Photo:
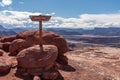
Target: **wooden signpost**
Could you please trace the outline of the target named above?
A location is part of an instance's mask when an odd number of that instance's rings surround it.
[[[43,47],[42,38],[42,21],[49,21],[51,17],[52,16],[40,15],[31,15],[30,18],[32,21],[38,21],[39,23],[39,44],[42,51],[43,51]]]

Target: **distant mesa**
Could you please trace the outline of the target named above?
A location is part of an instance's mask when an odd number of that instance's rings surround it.
[[[62,35],[85,35],[83,34],[87,35],[85,34],[89,35],[87,34],[91,35],[95,35],[108,36],[120,36],[120,28],[118,27],[111,27],[107,28],[99,28],[89,29],[75,28],[44,28],[44,30],[52,31]],[[4,28],[1,24],[0,27],[0,36],[7,36],[16,35],[16,34],[26,30],[37,30],[37,28],[33,28],[29,27],[24,28],[20,27],[22,28],[14,28],[10,29]]]
[[[62,35],[82,35],[84,34],[87,35],[85,34],[90,35],[95,35],[108,36],[120,36],[120,28],[118,27],[110,27],[108,28],[99,28],[89,29],[75,28],[47,28],[47,30],[51,31],[56,32]]]
[[[4,31],[8,29],[4,28],[1,24],[0,27],[0,31]]]
[[[4,28],[1,24],[0,27],[0,36],[8,36],[15,35],[18,34],[14,31],[9,29]]]

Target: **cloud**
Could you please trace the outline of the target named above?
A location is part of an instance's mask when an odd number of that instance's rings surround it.
[[[20,27],[28,27],[32,25],[36,25],[37,23],[36,22],[32,22],[29,17],[31,15],[39,15],[43,13],[34,12],[36,13],[30,12],[26,12],[14,11],[6,10],[2,10],[4,11],[0,11],[0,25],[7,26]],[[49,14],[46,15],[53,15],[53,13]]]
[[[42,13],[37,13],[25,12],[13,11],[3,10],[5,11],[0,11],[0,24],[5,25],[9,25],[14,27],[14,26],[18,27],[22,26],[20,27],[25,27],[26,25],[31,23],[31,20],[29,19],[29,15],[38,15]]]
[[[68,18],[58,17],[52,16],[52,19],[51,17],[50,21],[43,23],[44,27],[48,27],[63,28],[87,28],[102,27],[106,28],[109,27],[120,27],[120,14],[83,14],[81,15],[77,18]],[[31,15],[39,15],[44,13],[40,13],[36,12],[35,13],[31,12],[13,11],[7,10],[3,10],[5,11],[0,11],[0,24],[4,26],[8,26],[9,24],[9,26],[18,27],[33,27],[37,26],[38,23],[36,22],[32,22],[29,17]],[[47,15],[53,15],[56,13],[52,12],[54,13],[46,14]]]
[[[120,27],[120,20],[119,22],[120,18],[120,14],[83,14],[85,15],[80,15],[80,18],[84,24],[85,22],[87,26],[88,25],[90,27]]]
[[[12,4],[12,0],[2,0],[2,2],[0,2],[0,5],[4,7],[4,6],[8,6]]]
[[[24,4],[24,2],[19,2],[19,4]]]
[[[51,22],[53,24],[51,26],[57,27],[55,26],[59,27],[63,27],[68,28],[66,27],[71,28],[88,28],[101,27],[105,28],[110,27],[120,27],[120,14],[83,14],[81,15],[77,18],[68,18],[54,17],[53,18]]]

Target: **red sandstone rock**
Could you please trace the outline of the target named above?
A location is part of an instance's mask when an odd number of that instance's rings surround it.
[[[0,42],[2,42],[4,38],[3,36],[0,36]]]
[[[2,51],[4,50],[0,49],[0,56],[2,56],[4,52]]]
[[[15,38],[23,38],[21,39],[33,38],[35,35],[37,31],[38,30],[27,30],[22,32],[21,32],[15,36],[17,37]]]
[[[43,37],[42,35],[43,39],[43,44],[53,45],[57,46],[58,50],[59,55],[60,54],[64,54],[65,52],[69,51],[69,49],[67,45],[67,43],[65,39],[59,35],[53,32],[47,31],[43,31]],[[20,33],[17,35],[16,36],[17,39],[23,39],[30,43],[31,43],[31,45],[39,44],[39,32],[36,30],[28,30],[30,31],[25,31]]]
[[[59,54],[63,54],[67,52],[68,51],[69,51],[67,44],[67,43],[63,37],[55,37],[54,39],[53,37],[51,44],[55,45],[56,47],[57,45],[58,51]]]
[[[16,36],[11,36],[9,37],[2,37],[0,40],[0,42],[11,42],[16,39]]]
[[[9,47],[11,43],[12,42],[6,42],[4,43],[0,43],[0,49],[2,49],[7,52],[9,52]]]
[[[43,72],[43,70],[48,68],[49,70],[48,66],[52,65],[52,63],[53,65],[57,57],[58,53],[57,48],[55,46],[51,45],[43,45],[44,50],[43,51],[42,53],[41,50],[39,46],[40,45],[35,45],[35,46],[25,49],[19,52],[18,56],[17,54],[18,65],[24,68],[30,69],[34,69],[39,68],[40,71],[40,68]]]
[[[5,53],[7,53],[1,49],[0,50],[0,56],[1,56]]]
[[[54,80],[57,79],[57,78],[59,74],[56,70],[55,72],[44,72],[42,76],[43,78],[49,80],[47,79],[51,80],[50,79]]]
[[[62,55],[58,55],[57,60],[56,61],[60,64],[64,65],[68,65],[68,58],[66,56]]]
[[[4,57],[0,57],[0,74],[6,73],[10,71],[11,65],[11,63],[8,58]]]
[[[15,40],[11,43],[11,44],[9,48],[10,54],[10,55],[15,56],[19,53],[17,52],[19,52],[24,49],[29,47],[33,45],[29,42],[25,42],[27,41],[22,39],[17,39]]]
[[[42,79],[38,76],[34,76],[33,80],[40,80]]]
[[[11,63],[11,67],[13,68],[17,66],[18,63],[16,57],[10,57],[8,58]]]

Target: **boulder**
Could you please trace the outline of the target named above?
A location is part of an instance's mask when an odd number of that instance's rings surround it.
[[[39,43],[38,39],[39,41],[39,35],[36,35],[38,31],[36,30],[26,30],[28,31],[24,31],[16,35],[16,38],[19,39],[23,39],[27,41],[27,42],[31,42],[31,44],[38,44]]]
[[[46,80],[46,79],[49,80],[56,80],[59,74],[58,71],[47,71],[49,72],[45,72],[42,74],[42,78]]]
[[[29,38],[34,37],[35,33],[36,35],[37,30],[28,30],[21,32],[16,35],[16,38],[26,39]]]
[[[8,73],[9,72],[11,67],[11,63],[9,59],[6,57],[0,57],[0,74]]]
[[[58,53],[61,55],[69,51],[69,48],[68,48],[66,40],[62,37],[56,37],[54,38],[53,38],[51,43],[50,44],[57,46],[58,50]]]
[[[0,56],[4,55],[3,54],[3,51],[0,49]]]
[[[2,49],[3,43],[0,42],[0,49]]]
[[[16,39],[16,36],[11,36],[9,37],[2,37],[0,40],[0,42],[11,42]]]
[[[34,73],[34,71],[37,72],[36,70],[40,71],[38,72],[45,70],[46,69],[47,70],[51,68],[53,66],[50,66],[54,64],[57,57],[58,53],[57,47],[53,45],[43,45],[43,50],[42,52],[39,46],[40,45],[35,45],[35,46],[30,47],[19,52],[19,54],[17,56],[18,66],[23,67],[21,68],[25,68],[31,71],[28,72],[32,71],[31,72],[33,71]]]
[[[40,80],[42,79],[38,76],[34,76],[33,80]]]
[[[8,58],[11,63],[11,68],[15,68],[16,67],[18,63],[16,57],[12,56],[13,57],[9,56],[9,58]]]
[[[9,47],[11,43],[12,42],[6,42],[4,43],[0,43],[0,49],[2,49],[7,52],[9,52]]]
[[[0,56],[3,56],[3,54],[7,53],[1,49],[0,50]]]
[[[58,55],[56,62],[58,62],[60,64],[64,65],[68,65],[68,58],[66,56],[62,55]]]
[[[2,42],[4,38],[5,37],[0,36],[0,42]]]
[[[19,53],[17,52],[19,52],[24,49],[29,47],[32,46],[32,43],[25,41],[27,40],[21,39],[17,39],[13,41],[9,47],[9,50],[10,54],[8,55],[15,56]]]
[[[49,31],[43,31],[43,35],[42,36],[43,40],[43,44],[53,45],[57,46],[58,50],[59,55],[60,54],[63,54],[68,51],[69,51],[69,50],[66,40],[61,36],[53,32]],[[25,31],[18,34],[16,36],[17,39],[22,39],[27,40],[25,41],[31,43],[31,45],[39,44],[39,31],[37,30],[27,30],[29,31]]]

